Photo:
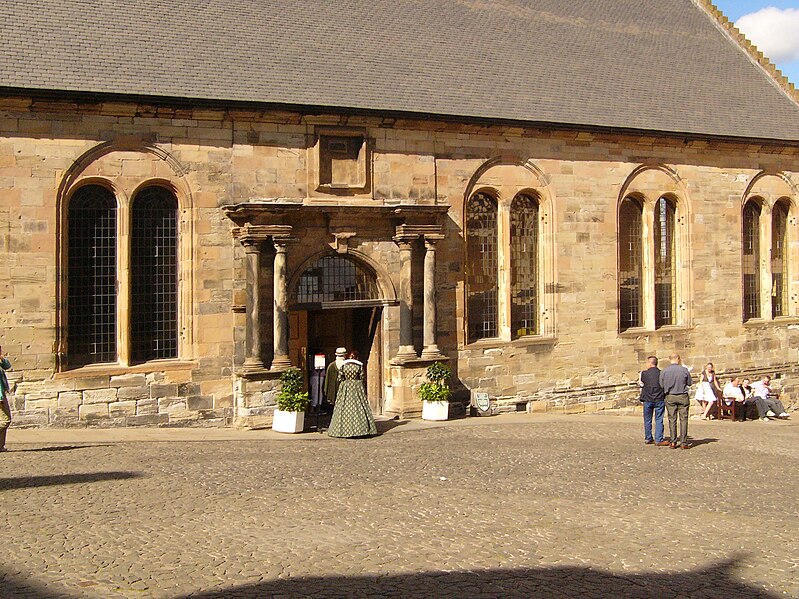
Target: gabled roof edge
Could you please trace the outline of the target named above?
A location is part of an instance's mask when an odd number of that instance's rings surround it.
[[[799,91],[789,79],[747,38],[711,0],[693,0],[696,4],[711,16],[721,29],[749,55],[753,62],[760,66],[772,79],[776,85],[792,100],[799,105]]]

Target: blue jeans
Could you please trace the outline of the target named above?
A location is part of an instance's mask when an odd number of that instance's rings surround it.
[[[654,412],[655,424],[655,432],[654,441],[658,443],[664,441],[664,427],[663,418],[665,410],[665,402],[643,402],[644,428],[645,436],[645,440],[649,441],[653,441],[652,432],[652,417]]]

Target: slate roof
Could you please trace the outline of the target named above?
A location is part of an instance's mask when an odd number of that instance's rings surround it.
[[[161,0],[0,0],[0,88],[99,93],[380,111],[527,122],[677,132],[704,135],[799,141],[799,106],[695,0]]]

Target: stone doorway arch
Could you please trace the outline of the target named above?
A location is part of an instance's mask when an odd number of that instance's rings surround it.
[[[382,414],[384,406],[383,387],[385,356],[383,327],[384,319],[384,308],[389,300],[381,287],[378,274],[366,261],[352,255],[326,253],[312,258],[303,265],[290,283],[289,304],[289,354],[291,362],[300,366],[309,382],[314,378],[315,356],[324,356],[326,365],[333,361],[335,349],[341,346],[357,351],[366,367],[366,391],[373,412],[377,415]]]

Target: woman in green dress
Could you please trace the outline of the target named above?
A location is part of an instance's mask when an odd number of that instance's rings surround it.
[[[364,364],[358,360],[358,352],[352,351],[339,369],[338,375],[339,385],[333,413],[328,431],[330,437],[347,438],[368,436],[377,434],[375,422],[369,405],[366,396],[363,383],[364,375]]]

